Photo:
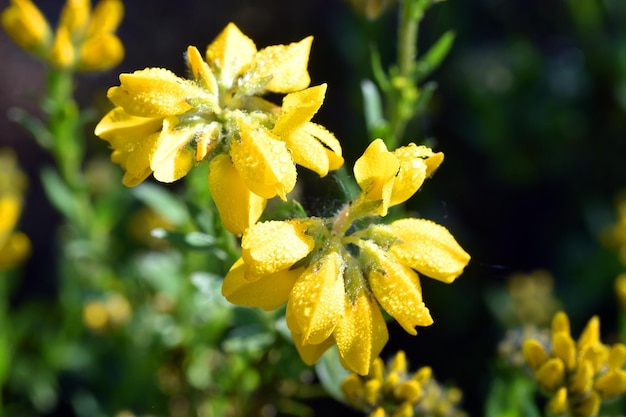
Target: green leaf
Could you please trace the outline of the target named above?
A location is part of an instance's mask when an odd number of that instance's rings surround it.
[[[340,362],[336,346],[333,346],[325,352],[315,366],[316,373],[322,385],[330,396],[341,402],[345,402],[345,398],[341,389],[341,385],[344,380],[350,373],[350,372],[343,368]]]
[[[53,136],[47,127],[41,120],[18,107],[9,109],[7,117],[21,126],[30,133],[41,147],[45,149],[51,149],[54,143],[54,138]]]
[[[183,233],[179,232],[171,231],[161,228],[157,228],[152,231],[152,236],[157,238],[166,240],[171,243],[172,243],[181,248],[189,250],[199,250],[203,251],[219,249],[215,237],[204,233],[198,232]],[[218,257],[224,257],[218,252],[223,252],[222,250],[217,252]]]
[[[371,63],[373,75],[380,89],[388,94],[391,91],[392,87],[388,77],[383,67],[380,55],[377,48],[373,47],[372,46],[370,56],[371,54]]]
[[[44,190],[49,200],[56,209],[69,219],[81,215],[75,195],[72,191],[65,183],[54,169],[48,168],[42,168],[41,179]]]
[[[486,417],[541,417],[541,413],[537,407],[534,396],[536,387],[534,383],[527,378],[516,376],[509,376],[505,377],[496,377],[492,383],[485,405],[485,413]]]
[[[434,82],[429,82],[422,86],[418,97],[413,108],[416,115],[422,114],[425,109],[432,98],[433,94],[437,87],[437,83],[433,81]]]
[[[189,220],[189,214],[186,206],[182,203],[178,197],[168,191],[165,187],[150,183],[145,182],[132,189],[133,195],[138,199],[155,211],[157,213],[168,220],[173,224],[177,226],[181,226]]]
[[[426,77],[439,67],[449,52],[453,44],[455,36],[454,31],[447,31],[437,40],[417,63],[413,72],[413,77],[416,81],[420,81]]]
[[[377,87],[371,80],[366,79],[361,82],[361,89],[363,97],[364,107],[364,113],[367,130],[371,138],[381,137],[378,133],[382,130],[388,129],[388,124],[383,115],[382,100]]]

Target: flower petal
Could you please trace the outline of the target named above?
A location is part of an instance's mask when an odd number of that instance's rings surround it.
[[[399,161],[392,153],[388,151],[384,143],[381,139],[375,139],[368,147],[361,157],[354,163],[354,175],[367,200],[376,201],[381,201],[382,203],[378,214],[382,216],[386,215],[388,208],[394,181],[400,167]]]
[[[114,67],[120,63],[124,56],[124,48],[122,43],[116,35],[106,33],[98,36],[90,37],[81,44],[79,52],[79,61],[76,67],[82,71],[100,71],[109,69]]]
[[[169,117],[164,120],[162,130],[155,145],[155,149],[150,159],[150,166],[154,173],[154,177],[159,181],[168,183],[178,180],[187,174],[194,165],[195,157],[194,153],[188,145],[195,135],[195,129],[191,128],[183,129],[176,129],[177,117]]]
[[[11,38],[21,47],[27,51],[36,53],[42,51],[49,43],[52,36],[52,31],[45,17],[33,2],[29,0],[13,0],[10,5],[2,13],[1,17],[2,25]]]
[[[304,268],[297,268],[293,270],[283,270],[275,273],[262,276],[255,280],[251,281],[245,277],[246,265],[241,257],[231,268],[224,279],[222,287],[222,293],[231,303],[243,306],[259,307],[267,311],[274,310],[287,302],[290,293],[294,284],[300,275],[304,272]]]
[[[307,256],[314,247],[314,239],[306,233],[309,226],[306,220],[293,219],[286,221],[270,221],[258,223],[250,227],[243,236],[241,245],[242,249],[242,257],[251,275],[263,275],[277,272],[289,268],[301,259]]]
[[[425,146],[418,146],[412,143],[407,146],[401,147],[392,152],[400,163],[400,167],[394,182],[390,200],[390,206],[399,204],[409,199],[422,185],[426,177],[427,166],[423,158],[430,153],[432,156],[433,152]]]
[[[110,142],[111,146],[115,149],[132,149],[136,141],[141,139],[160,130],[163,122],[163,118],[149,118],[134,116],[127,113],[120,107],[116,107],[104,116],[102,120],[99,122],[94,131],[95,135]]]
[[[131,74],[127,73],[119,75],[121,86],[109,88],[108,98],[115,104],[124,108],[126,112],[132,115],[144,117],[156,117],[182,114],[192,108],[187,99],[206,94],[201,88],[196,86],[190,81],[180,78],[170,71],[162,68],[149,68],[142,70],[136,71]]]
[[[113,33],[117,30],[124,15],[124,6],[122,1],[118,0],[100,0],[95,7],[88,26],[87,33],[87,38],[100,35]]]
[[[225,28],[208,47],[206,53],[207,61],[212,68],[216,71],[216,76],[223,87],[227,89],[231,87],[237,75],[243,71],[248,67],[257,51],[256,47],[253,41],[241,32],[235,24],[229,23]]]
[[[218,90],[217,81],[209,65],[205,62],[197,48],[193,46],[189,46],[186,53],[187,64],[195,80],[213,96],[214,94],[217,102],[217,96]]]
[[[256,222],[262,214],[267,200],[251,192],[246,186],[238,172],[232,164],[228,155],[224,154],[220,154],[211,160],[209,171],[209,186],[213,198],[225,228],[232,233],[238,235],[242,235],[246,229]]]
[[[277,45],[266,47],[255,54],[251,67],[251,72],[250,83],[253,85],[263,85],[265,90],[277,93],[288,93],[304,89],[310,84],[310,78],[307,69],[310,50],[313,38],[310,36],[300,41],[286,45]]]
[[[300,277],[292,289],[287,306],[287,310],[295,318],[302,333],[302,344],[320,344],[330,337],[344,311],[344,294],[343,261],[338,253],[332,252],[318,261],[308,266],[306,270]]]
[[[427,326],[433,323],[428,309],[423,302],[421,288],[418,275],[411,269],[394,260],[392,256],[388,254],[372,242],[368,241],[363,243],[362,250],[368,264],[369,272],[368,277],[371,288],[377,300],[385,310],[389,314],[409,333],[413,335],[418,334],[414,326]]]
[[[277,139],[267,130],[261,127],[255,127],[240,117],[237,121],[240,128],[240,141],[231,141],[230,154],[234,165],[251,191],[267,199],[274,197],[278,194],[282,199],[286,201],[286,194],[294,188],[297,175],[295,165],[285,143]]]
[[[376,302],[362,289],[353,302],[346,293],[344,302],[345,306],[344,313],[333,334],[337,344],[340,358],[346,368],[361,375],[367,375],[373,361],[380,353],[388,340],[388,333],[385,321]]]
[[[322,105],[327,87],[325,83],[320,85],[286,95],[283,100],[280,114],[274,126],[273,131],[280,136],[288,134],[300,128],[304,123],[309,122]]]
[[[389,250],[403,263],[423,274],[446,283],[451,283],[460,275],[471,258],[460,246],[446,228],[428,220],[409,218],[393,222],[390,226],[394,234],[404,242],[392,245]]]

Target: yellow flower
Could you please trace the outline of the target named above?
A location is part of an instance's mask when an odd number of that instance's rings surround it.
[[[610,347],[601,342],[599,336],[599,320],[596,316],[590,319],[577,341],[571,338],[569,319],[564,312],[558,312],[554,317],[552,323],[551,339],[547,345],[538,340],[529,339],[524,342],[523,352],[530,369],[538,383],[551,397],[547,406],[553,414],[560,414],[569,411],[574,417],[592,417],[597,415],[603,400],[618,396],[626,392],[626,372],[622,369],[626,360],[626,346],[618,343]]]
[[[425,366],[413,373],[409,373],[409,368],[404,351],[398,351],[394,357],[385,366],[380,358],[376,358],[372,366],[372,372],[364,377],[353,373],[348,375],[341,384],[342,391],[349,404],[358,410],[367,413],[371,416],[379,416],[384,417],[391,416],[438,415],[454,417],[467,416],[459,407],[463,394],[455,387],[444,388],[432,377],[432,368]]]
[[[231,22],[207,48],[204,58],[194,46],[188,48],[186,58],[192,79],[184,79],[165,69],[151,68],[120,75],[120,86],[111,88],[107,94],[116,107],[102,119],[96,128],[95,134],[108,141],[113,149],[112,159],[125,169],[124,185],[133,186],[143,181],[152,173],[158,181],[173,182],[186,175],[196,162],[209,160],[209,185],[218,210],[227,229],[239,235],[259,218],[268,199],[279,196],[283,201],[296,184],[296,163],[324,176],[343,164],[341,145],[333,134],[311,120],[322,104],[326,90],[325,84],[308,88],[310,79],[307,68],[312,36],[288,45],[271,46],[258,50],[252,41]],[[261,97],[268,93],[285,94],[281,107]]]
[[[52,38],[52,31],[46,19],[37,7],[29,0],[12,0],[11,5],[3,11],[1,17],[2,25],[11,38],[22,48],[31,53],[38,54],[42,54],[49,45]]]
[[[337,344],[340,361],[346,368],[364,376],[369,372],[371,364],[387,342],[388,334],[381,307],[411,334],[416,334],[415,326],[429,326],[433,321],[422,299],[419,273],[449,283],[460,275],[470,258],[444,227],[424,219],[399,219],[388,225],[371,224],[358,231],[356,220],[385,213],[388,207],[404,201],[417,191],[424,179],[441,161],[442,155],[433,153],[430,149],[411,144],[392,153],[380,147],[382,141],[376,140],[354,169],[356,179],[362,189],[361,195],[332,218],[310,218],[262,222],[249,227],[242,238],[242,257],[235,264],[225,278],[222,293],[233,303],[272,309],[287,302],[286,319],[296,347],[306,364],[314,364],[328,347]]]
[[[100,0],[93,11],[89,0],[67,0],[61,14],[60,20],[54,35],[46,19],[36,6],[29,0],[12,0],[11,5],[2,13],[2,23],[5,29],[20,47],[47,61],[57,68],[85,71],[97,71],[109,69],[118,64],[123,59],[124,53],[123,45],[115,33],[123,16],[124,10],[122,0]]]
[[[16,266],[23,262],[30,254],[31,250],[31,246],[30,241],[24,233],[15,231],[22,209],[24,189],[26,185],[26,178],[23,172],[17,167],[15,155],[12,151],[5,149],[0,149],[0,270],[8,269]]]

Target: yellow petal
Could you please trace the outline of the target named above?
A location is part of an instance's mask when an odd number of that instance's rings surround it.
[[[29,0],[12,0],[11,5],[2,12],[1,19],[2,25],[11,38],[22,48],[28,52],[41,53],[51,40],[52,34],[50,27],[46,19],[38,8]]]
[[[311,344],[303,341],[302,331],[297,320],[290,309],[287,309],[285,319],[286,317],[286,322],[291,332],[293,342],[300,356],[305,364],[312,365],[319,360],[323,353],[335,344],[334,338],[332,336],[318,344]]]
[[[120,63],[124,56],[124,48],[122,43],[118,37],[112,34],[102,34],[102,35],[91,37],[81,44],[79,52],[80,57],[76,68],[82,71],[102,71],[112,68]]]
[[[211,97],[215,96],[217,101],[217,96],[218,90],[217,81],[207,62],[205,62],[197,48],[193,46],[188,46],[186,58],[188,66],[195,80],[212,95]]]
[[[577,346],[579,350],[583,350],[595,345],[600,344],[600,322],[598,316],[593,316],[588,322],[578,339]]]
[[[310,84],[310,78],[307,69],[309,54],[313,38],[310,36],[300,41],[286,45],[278,45],[266,47],[258,52],[254,57],[251,67],[251,76],[249,81],[252,85],[257,84],[263,84],[266,90],[277,93],[288,93],[304,89]],[[265,83],[268,78],[270,82]]]
[[[369,270],[369,280],[370,286],[377,300],[387,313],[391,315],[407,332],[413,335],[418,334],[414,326],[427,326],[433,323],[429,311],[423,303],[421,288],[417,274],[412,270],[396,261],[379,247],[370,241],[364,243],[362,248]]]
[[[552,349],[554,357],[560,358],[563,362],[567,370],[572,370],[576,364],[576,350],[574,341],[568,334],[564,332],[560,332],[552,337]]]
[[[392,231],[403,243],[391,245],[390,250],[401,262],[423,274],[446,283],[451,283],[460,275],[471,258],[460,246],[446,228],[428,220],[409,218],[393,222],[390,226]]]
[[[22,210],[22,199],[17,194],[11,193],[0,194],[0,246],[7,241],[17,223]]]
[[[93,11],[87,31],[87,38],[96,37],[102,34],[111,34],[116,31],[124,15],[124,9],[123,2],[119,0],[99,0]]]
[[[207,60],[211,68],[215,70],[215,74],[222,86],[226,89],[230,88],[238,74],[246,69],[250,64],[257,51],[254,42],[240,31],[235,24],[229,23],[225,28],[208,47],[206,52]]]
[[[277,139],[267,130],[261,127],[253,126],[243,119],[239,117],[238,122],[240,129],[240,141],[235,140],[231,142],[230,153],[234,165],[251,191],[267,199],[279,195],[281,199],[286,200],[286,194],[294,188],[297,175],[295,165],[285,143]]]
[[[67,0],[62,10],[58,27],[67,30],[72,38],[76,39],[83,36],[89,22],[91,11],[91,0]]]
[[[280,136],[286,135],[300,128],[304,123],[309,122],[322,105],[327,87],[326,83],[320,85],[286,95],[283,99],[281,109],[281,113],[278,118],[273,129],[276,134]]]
[[[383,317],[375,301],[362,289],[353,303],[349,296],[345,295],[344,303],[345,309],[342,317],[337,325],[333,334],[338,347],[339,355],[345,368],[361,375],[367,375],[372,362],[381,352],[388,339],[387,327]]]
[[[390,201],[390,206],[399,204],[409,199],[422,185],[426,177],[427,166],[423,158],[432,155],[433,152],[428,148],[424,146],[418,146],[412,143],[407,146],[401,147],[392,152],[394,156],[400,161],[400,167],[393,185]]]
[[[163,122],[163,118],[148,118],[133,116],[127,113],[120,107],[116,107],[104,116],[95,129],[95,135],[110,142],[111,146],[115,149],[122,150],[131,150],[135,147],[135,143],[152,134],[157,132],[161,129]]]
[[[612,370],[617,369],[621,369],[626,361],[626,346],[622,343],[615,343],[610,349],[608,363],[608,367]]]
[[[575,404],[572,404],[571,411],[572,416],[577,417],[594,417],[598,415],[600,409],[601,401],[602,401],[599,395],[595,391],[591,391],[591,393],[585,398]]]
[[[150,68],[120,75],[121,86],[109,88],[108,96],[115,105],[120,106],[128,113],[135,116],[148,117],[157,117],[182,114],[193,107],[186,101],[191,98],[203,95],[202,90],[191,82],[180,78],[170,71],[162,68]]]
[[[286,303],[290,292],[298,277],[304,272],[304,268],[299,268],[292,270],[283,270],[276,273],[265,275],[253,281],[246,279],[245,274],[246,268],[242,258],[240,258],[232,267],[224,279],[222,287],[222,293],[231,303],[243,306],[259,307],[267,311],[271,311]]]
[[[548,408],[552,414],[556,415],[563,414],[568,411],[568,401],[567,388],[561,387],[552,397],[548,403]]]
[[[538,370],[536,374],[536,378],[539,384],[545,389],[549,391],[553,391],[560,387],[563,382],[564,378],[565,367],[561,359],[557,358],[551,358],[542,365]]]
[[[150,167],[150,159],[153,153],[159,137],[159,133],[155,133],[144,138],[135,141],[135,145],[131,151],[126,152],[122,151],[114,152],[111,157],[113,161],[118,163],[126,170],[123,180],[123,184],[127,186],[134,186],[142,182],[152,171]]]
[[[158,181],[165,182],[173,182],[185,176],[193,166],[195,161],[195,156],[189,145],[195,134],[195,129],[191,128],[176,129],[177,120],[175,117],[165,118],[163,124],[163,128],[155,144],[155,148],[150,159],[150,167],[154,172],[154,176]]]
[[[71,40],[69,32],[67,28],[60,26],[57,29],[52,47],[51,48],[48,59],[53,66],[60,68],[71,68],[76,60],[76,52]]]
[[[301,259],[307,256],[314,247],[315,240],[307,234],[308,224],[307,220],[294,219],[286,221],[269,221],[255,224],[248,229],[241,240],[242,256],[251,275],[265,275],[289,268]]]
[[[341,390],[347,400],[353,405],[359,407],[359,400],[363,390],[363,382],[361,378],[355,374],[351,373],[342,381],[341,386]]]
[[[266,199],[260,197],[249,190],[232,164],[228,155],[224,154],[220,154],[211,160],[209,171],[209,185],[213,199],[215,203],[225,228],[232,233],[237,235],[241,235],[253,224],[259,219],[266,205]]]
[[[552,321],[551,328],[552,336],[560,332],[564,332],[570,335],[570,326],[569,319],[566,313],[559,311],[554,316]]]
[[[540,342],[536,340],[532,339],[528,339],[523,342],[522,348],[523,354],[530,368],[535,371],[548,360],[548,355]]]
[[[295,284],[289,297],[287,310],[295,319],[302,334],[302,344],[320,344],[330,337],[344,311],[344,298],[343,261],[338,253],[332,252],[308,267]],[[288,325],[294,325],[288,321]]]
[[[400,166],[398,159],[388,150],[382,140],[376,138],[368,147],[364,153],[354,164],[354,173],[356,181],[365,195],[365,198],[372,201],[381,201],[382,205],[378,214],[382,216],[386,216],[396,174],[397,174]]]
[[[609,398],[618,396],[626,392],[626,372],[622,370],[613,370],[601,376],[595,381],[594,388],[604,398]]]
[[[592,364],[587,360],[580,359],[576,369],[570,380],[569,388],[572,393],[584,396],[588,394],[591,389],[592,389],[594,381],[594,370]]]

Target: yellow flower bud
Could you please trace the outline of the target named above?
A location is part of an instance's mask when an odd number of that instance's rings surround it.
[[[22,48],[28,52],[37,54],[41,54],[47,48],[51,41],[52,36],[50,27],[46,19],[38,8],[29,0],[12,0],[10,6],[3,11],[1,17],[2,25],[10,37]]]
[[[540,342],[534,339],[528,339],[523,342],[522,348],[524,356],[530,368],[535,371],[548,360],[548,355],[543,347]]]
[[[565,367],[563,361],[558,358],[551,358],[540,367],[536,373],[536,379],[541,386],[547,390],[554,391],[563,383],[565,374]]]
[[[421,397],[422,393],[422,389],[420,385],[417,381],[411,380],[407,380],[409,381],[404,381],[399,384],[394,391],[394,395],[398,400],[405,401],[412,403],[416,403]]]
[[[555,415],[563,414],[563,413],[567,412],[568,408],[568,395],[566,387],[561,387],[550,399],[547,406],[551,413]]]

